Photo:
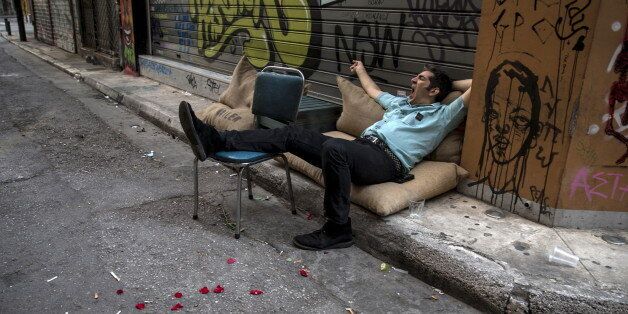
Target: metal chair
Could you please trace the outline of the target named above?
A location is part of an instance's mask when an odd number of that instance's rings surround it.
[[[257,75],[253,99],[252,109],[257,127],[261,126],[260,121],[269,118],[283,125],[292,123],[296,120],[305,80],[303,74],[297,69],[273,66],[267,66]],[[289,165],[284,154],[272,154],[250,151],[220,151],[207,157],[235,169],[237,173],[237,201],[235,238],[239,239],[240,235],[241,211],[242,173],[246,172],[249,199],[253,199],[251,185],[250,166],[278,157],[283,159],[287,178],[292,214],[296,214],[296,210],[292,188]],[[194,197],[195,203],[193,219],[198,219],[198,158],[194,159]]]

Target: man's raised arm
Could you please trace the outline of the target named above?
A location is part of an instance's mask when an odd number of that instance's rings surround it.
[[[370,77],[366,71],[361,61],[354,60],[352,65],[350,67],[351,72],[357,75],[362,86],[362,87],[371,98],[376,99],[382,91]]]
[[[470,95],[471,91],[472,79],[466,79],[464,80],[460,80],[452,82],[452,88],[455,90],[463,92],[461,96],[465,107],[469,105]]]

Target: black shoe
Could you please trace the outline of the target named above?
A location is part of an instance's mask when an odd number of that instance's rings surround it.
[[[220,148],[220,135],[213,127],[206,124],[199,120],[195,115],[189,103],[182,101],[179,107],[179,116],[181,124],[185,134],[189,141],[194,154],[200,161],[204,161],[208,156],[214,153]]]
[[[299,248],[309,250],[320,250],[346,248],[352,246],[353,244],[351,229],[351,220],[344,224],[339,224],[329,221],[322,228],[311,233],[296,236],[293,240],[294,245]]]

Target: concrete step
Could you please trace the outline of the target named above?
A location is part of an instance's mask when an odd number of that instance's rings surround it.
[[[226,75],[208,70],[195,66],[180,62],[156,56],[146,55],[139,55],[139,69],[141,75],[164,84],[172,86],[196,95],[218,101],[219,96],[226,90],[231,80],[231,76]]]

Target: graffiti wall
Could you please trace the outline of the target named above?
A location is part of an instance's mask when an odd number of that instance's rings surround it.
[[[584,0],[544,0],[524,1],[494,0],[483,2],[482,15],[475,65],[473,93],[467,123],[462,165],[471,172],[473,178],[465,187],[466,192],[500,207],[536,221],[551,224],[559,198],[561,181],[580,102],[580,93],[591,47],[600,1]]]
[[[628,120],[626,106],[628,98],[628,84],[627,80],[628,62],[628,2],[622,1],[607,1],[600,8],[599,18],[595,27],[595,35],[588,62],[582,92],[580,96],[580,104],[562,184],[562,192],[558,207],[569,209],[591,209],[609,211],[628,211]]]
[[[424,64],[431,63],[440,66],[457,78],[467,78],[472,76],[481,0],[474,0],[273,0],[150,0],[152,45],[154,54],[185,61],[229,75],[242,54],[246,54],[257,68],[272,64],[283,64],[300,68],[313,84],[312,91],[322,97],[339,98],[334,77],[339,74],[349,76],[348,68],[352,59],[362,60],[369,69],[370,73],[383,88],[394,93],[408,90],[410,76],[421,70]]]

